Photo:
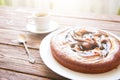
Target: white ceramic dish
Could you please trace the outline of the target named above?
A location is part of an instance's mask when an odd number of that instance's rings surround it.
[[[54,21],[50,21],[49,29],[45,30],[36,30],[35,25],[31,23],[27,24],[26,29],[27,27],[27,30],[33,33],[41,34],[46,33],[47,33],[51,32],[57,29],[58,27],[58,23],[57,23]]]
[[[47,66],[49,68],[53,71],[60,75],[70,79],[77,80],[116,80],[120,79],[120,66],[119,66],[115,69],[114,69],[111,71],[105,73],[97,74],[87,74],[73,71],[67,68],[66,68],[60,64],[53,58],[50,48],[50,41],[51,37],[56,33],[54,32],[50,34],[43,39],[40,45],[40,55],[43,61]]]

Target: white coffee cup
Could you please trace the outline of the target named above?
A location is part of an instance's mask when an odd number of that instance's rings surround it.
[[[30,17],[28,19],[29,23],[34,25],[36,30],[39,31],[44,30],[48,30],[49,29],[50,19],[50,15],[47,13],[41,12],[37,12],[39,13],[35,13]]]

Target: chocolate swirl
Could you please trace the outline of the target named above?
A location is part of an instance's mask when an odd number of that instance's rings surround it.
[[[68,31],[67,35],[65,37],[66,44],[67,43],[71,44],[69,46],[74,53],[75,54],[76,54],[80,57],[86,58],[87,60],[90,59],[97,57],[95,58],[100,59],[107,57],[109,53],[110,49],[112,45],[111,41],[107,33],[106,33],[102,31],[91,32],[91,31],[84,30],[80,29],[82,30],[72,30]]]

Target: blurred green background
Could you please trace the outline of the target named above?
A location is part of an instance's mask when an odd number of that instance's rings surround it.
[[[5,0],[0,0],[0,5],[5,5]]]
[[[119,7],[118,14],[119,16],[120,14],[120,9]]]

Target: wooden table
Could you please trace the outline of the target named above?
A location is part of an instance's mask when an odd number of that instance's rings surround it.
[[[0,7],[0,80],[45,80],[49,79],[62,80],[69,80],[57,74],[48,68],[44,63],[39,55],[39,46],[41,42],[41,41],[45,36],[49,34],[50,33],[44,34],[35,34],[30,32],[26,30],[27,21],[27,17],[31,15],[33,11],[29,10],[25,10],[16,8],[4,7]],[[102,29],[110,31],[119,36],[120,36],[120,16],[102,15],[89,15],[84,14],[77,16],[72,16],[66,15],[68,16],[58,15],[54,15],[53,13],[52,18],[53,20],[59,23],[60,28],[68,27],[73,26],[91,26],[98,27]],[[32,64],[28,62],[28,58],[27,56],[23,45],[19,43],[17,39],[18,39],[19,34],[24,34],[27,38],[27,44],[30,51],[33,57],[35,57],[36,61],[35,64]],[[12,20],[11,22],[9,21]]]

